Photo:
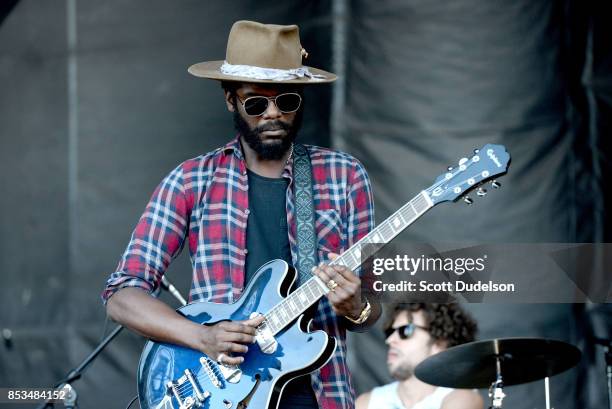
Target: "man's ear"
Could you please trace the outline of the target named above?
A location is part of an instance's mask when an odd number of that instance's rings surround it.
[[[227,108],[229,112],[235,112],[236,108],[235,101],[236,101],[235,94],[234,94],[228,90],[224,90],[225,100]]]
[[[447,349],[447,342],[443,341],[435,341],[432,345],[432,354],[435,354],[443,351]]]

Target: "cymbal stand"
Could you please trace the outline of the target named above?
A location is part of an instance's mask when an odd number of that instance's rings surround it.
[[[546,405],[546,409],[551,409],[550,406],[550,394],[549,377],[545,377],[545,393]]]
[[[500,356],[496,356],[496,380],[490,385],[488,395],[491,399],[491,405],[488,409],[501,409],[503,400],[506,395],[503,391],[503,379],[501,373],[501,361]]]
[[[596,342],[604,347],[605,359],[606,367],[607,387],[609,408],[612,409],[612,340],[608,339],[597,339]]]
[[[604,355],[606,367],[607,388],[608,398],[608,408],[612,409],[612,339],[603,338],[595,337],[595,344],[603,346],[604,351]]]

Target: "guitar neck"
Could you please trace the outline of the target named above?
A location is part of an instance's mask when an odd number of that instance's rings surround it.
[[[361,265],[362,261],[373,255],[377,246],[363,246],[367,244],[376,244],[381,245],[389,242],[431,208],[434,204],[426,192],[422,191],[360,240],[344,252],[336,259],[328,264],[333,265],[345,265],[354,272]],[[274,335],[304,312],[330,290],[318,277],[313,276],[267,313],[265,315],[267,326]]]
[[[434,204],[424,190],[404,205],[369,233],[343,253],[336,259],[328,264],[333,265],[345,265],[354,272],[362,263],[362,261],[373,255],[376,246],[363,246],[367,244],[386,244],[389,242],[431,208]]]

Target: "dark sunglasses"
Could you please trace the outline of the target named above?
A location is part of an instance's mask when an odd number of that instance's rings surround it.
[[[386,339],[390,337],[395,331],[398,331],[399,338],[403,340],[411,337],[414,333],[417,328],[419,328],[427,331],[429,329],[426,327],[420,326],[414,323],[410,323],[405,325],[393,328],[389,328],[384,331]]]
[[[291,113],[297,111],[301,104],[302,99],[300,95],[296,93],[284,93],[273,97],[259,96],[252,96],[245,99],[244,101],[240,100],[247,115],[252,116],[261,116],[267,109],[270,101],[273,101],[279,110],[284,113]]]

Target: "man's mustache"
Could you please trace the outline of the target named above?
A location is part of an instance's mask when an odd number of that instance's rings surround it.
[[[284,122],[279,120],[276,120],[271,122],[258,126],[254,129],[254,131],[260,133],[260,132],[269,131],[281,130],[288,131],[292,128],[291,127],[290,125]]]

